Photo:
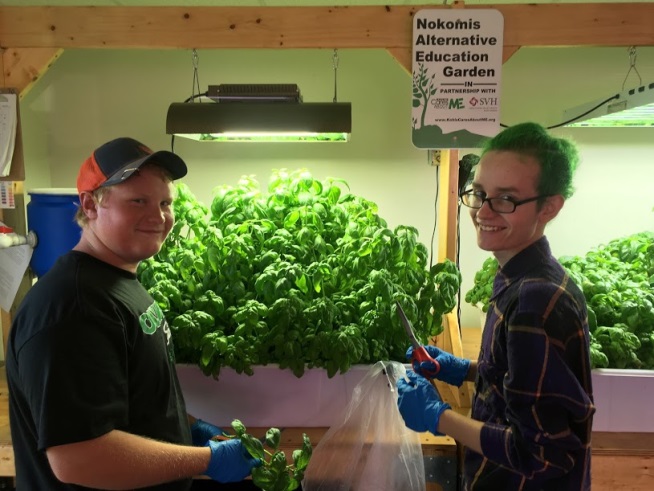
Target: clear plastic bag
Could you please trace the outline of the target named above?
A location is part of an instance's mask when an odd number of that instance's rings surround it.
[[[403,364],[396,362],[380,361],[373,365],[367,374],[355,388],[349,403],[335,424],[327,431],[314,450],[302,482],[302,491],[424,491],[426,486],[423,455],[419,435],[406,427],[397,407],[396,381],[407,373]]]

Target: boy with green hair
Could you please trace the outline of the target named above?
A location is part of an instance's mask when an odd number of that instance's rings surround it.
[[[484,148],[470,188],[461,194],[462,203],[469,208],[479,248],[493,253],[499,264],[477,361],[458,358],[434,346],[425,347],[441,366],[436,378],[457,387],[465,381],[475,381],[471,418],[458,414],[442,401],[433,386],[421,374],[436,369],[431,362],[398,381],[398,406],[407,426],[414,430],[450,435],[465,446],[463,481],[463,490],[558,490],[590,490],[591,436],[593,405],[587,312],[584,296],[552,254],[544,233],[546,225],[555,218],[572,192],[572,177],[579,159],[576,147],[567,140],[549,135],[543,126],[533,123],[525,123],[508,128],[489,140]]]

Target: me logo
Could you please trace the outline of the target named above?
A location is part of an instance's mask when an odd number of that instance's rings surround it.
[[[448,109],[464,109],[465,107],[463,104],[463,98],[459,98],[455,99],[450,99],[449,102]]]

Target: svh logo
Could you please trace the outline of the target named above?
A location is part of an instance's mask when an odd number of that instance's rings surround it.
[[[463,100],[462,98],[459,98],[455,99],[450,99],[448,109],[464,109],[465,107],[463,104]]]
[[[470,99],[468,103],[473,107],[475,107],[479,101],[474,97]]]
[[[481,106],[497,106],[499,101],[497,97],[485,98],[487,97],[483,97],[479,99],[480,105]]]

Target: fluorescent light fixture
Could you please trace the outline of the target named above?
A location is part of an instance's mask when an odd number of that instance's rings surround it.
[[[334,102],[330,103],[302,103],[297,86],[289,84],[271,85],[251,85],[232,85],[210,86],[206,95],[212,100],[208,102],[195,102],[173,103],[169,106],[166,124],[166,133],[201,141],[348,141],[351,130],[351,104]]]
[[[609,97],[575,107],[564,111],[564,121],[571,121],[564,126],[571,127],[654,127],[654,82],[640,87],[621,92]]]

